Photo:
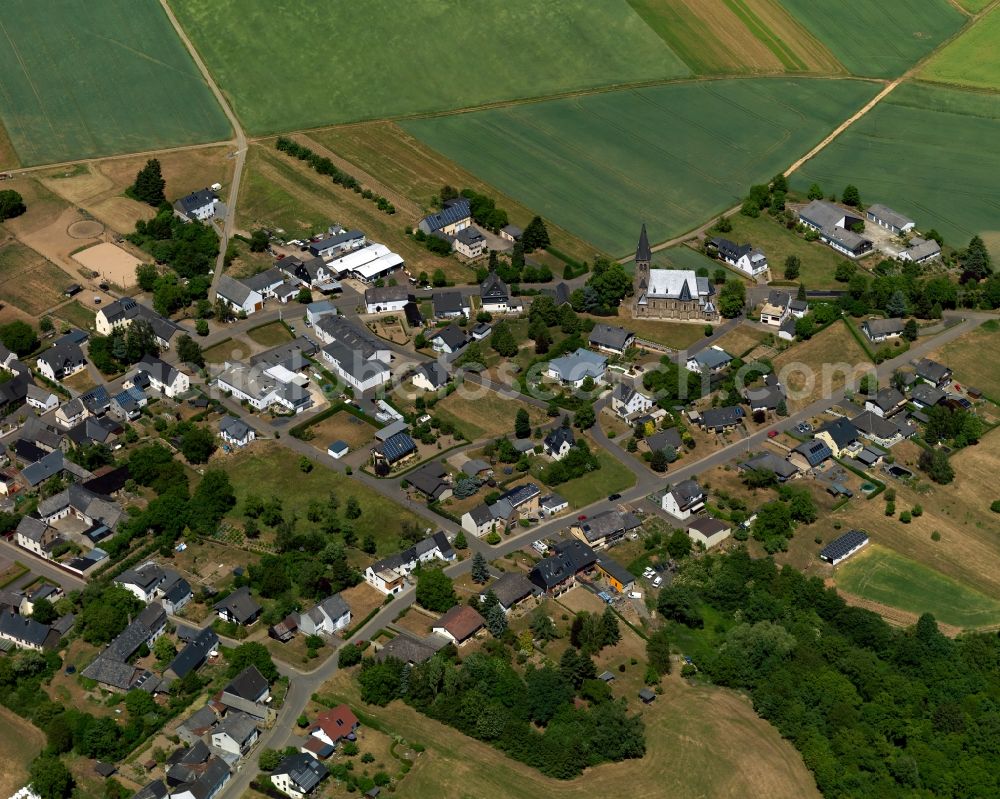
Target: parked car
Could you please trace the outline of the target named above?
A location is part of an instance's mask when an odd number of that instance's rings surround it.
[[[614,493],[608,496],[608,501],[610,502],[614,502],[621,499],[621,494],[619,493]]]
[[[658,587],[662,584],[663,580],[662,576],[657,576],[653,581],[653,583],[652,583],[654,587]]]
[[[768,438],[772,438],[772,439],[778,436],[778,432],[779,431],[771,429],[773,430],[769,430],[767,434]]]

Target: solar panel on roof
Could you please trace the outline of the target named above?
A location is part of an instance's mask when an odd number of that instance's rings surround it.
[[[855,530],[851,530],[824,547],[820,554],[821,559],[832,562],[845,556],[858,547],[868,542],[868,535],[861,531]]]

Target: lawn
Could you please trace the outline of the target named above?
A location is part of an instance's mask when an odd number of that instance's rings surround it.
[[[808,30],[827,46],[852,74],[875,77],[894,77],[900,75],[960,28],[967,18],[946,0],[855,0],[845,3],[834,0],[779,0],[782,4]]]
[[[248,358],[252,352],[248,344],[239,339],[228,338],[202,351],[207,363],[216,364],[221,364],[227,361],[242,361]]]
[[[733,355],[741,358],[763,342],[768,334],[758,328],[743,324],[716,339],[713,343]]]
[[[435,199],[444,183],[456,188],[470,188],[494,198],[498,207],[505,209],[514,224],[525,227],[537,212],[509,197],[421,142],[392,121],[343,126],[310,132],[309,137],[344,158],[381,182],[392,187],[426,212],[433,210]],[[579,239],[546,219],[553,247],[580,260],[592,260],[592,248]]]
[[[597,448],[591,440],[587,442],[596,454],[600,465],[600,470],[552,487],[551,490],[563,496],[574,510],[578,510],[594,502],[604,499],[610,494],[623,491],[635,485],[635,476],[627,466],[602,449]],[[537,458],[536,463],[545,462]]]
[[[775,0],[629,0],[630,5],[697,74],[726,74],[792,71],[797,72],[817,71],[828,73],[843,70],[831,53],[811,35]]]
[[[788,229],[783,224],[765,213],[754,219],[737,213],[729,217],[733,230],[727,233],[717,234],[739,243],[750,243],[764,251],[768,259],[773,280],[784,280],[784,262],[789,255],[796,255],[800,260],[800,274],[796,281],[804,283],[809,289],[843,289],[845,285],[834,280],[835,268],[845,258],[831,248],[819,242],[807,242],[803,236]]]
[[[976,329],[964,334],[931,353],[929,357],[940,362],[945,363],[953,370],[956,382],[962,385],[977,387],[987,396],[995,400],[1000,399],[1000,374],[995,357],[983,357],[983,353],[997,353],[1000,348],[1000,322],[993,320],[985,322]]]
[[[10,796],[24,785],[28,777],[28,765],[45,745],[45,736],[42,731],[5,708],[0,707],[0,796]]]
[[[10,0],[4,4],[2,19],[5,36],[0,41],[0,116],[22,164],[30,165],[227,139],[232,134],[228,121],[157,0],[51,0],[42,4],[33,0]]]
[[[59,307],[54,313],[55,316],[71,325],[78,327],[85,330],[94,324],[95,316],[95,312],[84,306],[78,300],[74,300]]]
[[[302,524],[305,520],[309,501],[314,499],[324,501],[332,494],[336,494],[343,509],[349,497],[357,498],[363,514],[352,522],[359,541],[369,534],[375,538],[380,556],[397,551],[403,524],[408,522],[426,526],[423,519],[381,495],[354,478],[317,465],[308,474],[299,469],[299,456],[276,444],[261,443],[219,463],[229,475],[240,504],[248,493],[264,497],[276,496],[282,499],[284,514],[295,513]]]
[[[640,338],[649,340],[677,350],[683,350],[704,337],[705,324],[674,322],[643,318],[620,317],[611,319],[592,317],[597,321],[614,325],[619,325],[634,332]]]
[[[801,342],[783,352],[773,359],[775,371],[787,391],[789,408],[795,410],[804,407],[821,398],[828,397],[858,375],[871,367],[871,362],[865,352],[852,335],[845,322],[837,321],[807,341]]]
[[[519,409],[527,409],[532,428],[549,421],[545,411],[520,400],[502,397],[495,392],[470,383],[463,383],[456,391],[435,405],[432,413],[453,423],[471,441],[508,435],[513,432],[515,416]]]
[[[285,324],[280,321],[275,321],[264,325],[249,329],[246,334],[250,339],[260,345],[267,347],[275,347],[290,341],[294,338]]]
[[[37,317],[63,299],[62,291],[72,281],[68,274],[35,251],[17,242],[12,241],[0,247],[0,300],[16,306],[30,315]]]
[[[997,43],[1000,39],[1000,9],[994,7],[990,12],[967,31],[934,56],[921,70],[920,77],[927,80],[990,89],[1000,88],[1000,64],[996,57]]]
[[[439,111],[604,86],[684,76],[689,69],[623,0],[565,0],[559,3],[514,0],[501,4],[473,1],[446,4],[431,0],[401,3],[390,0],[334,0],[320,4],[276,4],[260,0],[222,0],[213,4],[194,0],[173,0],[172,7],[250,133],[264,134],[352,121]],[[316,37],[318,31],[329,31],[328,48]],[[318,47],[302,47],[302,42],[312,42]]]
[[[764,79],[701,81],[610,92],[400,123],[404,129],[503,191],[604,251],[619,255],[633,252],[641,221],[646,220],[652,242],[659,241],[687,232],[712,215],[736,204],[751,184],[767,180],[816,143],[838,123],[862,106],[876,91],[875,83],[851,80],[775,78]],[[738,135],[732,124],[734,114],[740,116]],[[601,224],[594,224],[595,209],[600,209]]]
[[[965,91],[906,82],[792,176],[792,187],[805,191],[815,181],[827,191],[839,191],[850,182],[858,186],[864,203],[882,202],[915,219],[920,229],[936,228],[952,246],[963,247],[974,234],[992,232],[1000,253],[1000,223],[996,220],[1000,206],[1000,184],[994,177],[1000,173],[1000,150],[982,147],[982,142],[1000,140],[1000,97],[986,93]],[[926,164],[934,164],[934,170],[926,170]]]
[[[508,758],[494,748],[426,717],[398,700],[386,708],[361,705],[357,687],[348,672],[341,672],[322,687],[321,694],[334,696],[371,715],[387,730],[426,747],[403,782],[404,795],[418,799],[444,796],[483,799],[535,799],[540,796],[567,799],[619,795],[626,784],[628,797],[640,799],[668,796],[703,797],[769,796],[773,799],[819,799],[815,783],[795,749],[754,712],[749,702],[734,692],[710,686],[689,686],[676,677],[666,680],[664,694],[641,712],[646,725],[646,756],[641,760],[596,766],[577,779],[566,781],[541,776],[536,770]],[[626,697],[633,712],[639,710],[635,696]]]
[[[1000,601],[985,595],[949,578],[938,572],[880,546],[872,545],[835,568],[835,579],[838,587],[862,598],[919,615],[928,611],[943,623],[962,628],[972,628],[1000,624]]]

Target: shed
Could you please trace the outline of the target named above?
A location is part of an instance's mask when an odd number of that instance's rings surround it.
[[[641,701],[645,704],[649,704],[653,702],[656,698],[656,694],[651,690],[647,688],[643,688],[638,692],[638,696]]]

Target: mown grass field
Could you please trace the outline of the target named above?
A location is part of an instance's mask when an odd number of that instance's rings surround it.
[[[28,765],[41,750],[45,744],[45,736],[42,731],[5,708],[0,707],[0,795],[10,796],[24,785],[28,777]]]
[[[258,327],[252,328],[247,331],[247,336],[253,341],[260,345],[267,347],[273,347],[278,346],[288,341],[292,340],[293,337],[286,326],[280,321],[276,321]]]
[[[856,373],[860,375],[872,363],[866,353],[848,329],[846,324],[838,321],[806,341],[800,342],[786,350],[773,359],[775,371],[786,388],[788,395],[788,405],[791,410],[799,409],[842,388]]]
[[[515,0],[500,4],[477,1],[450,3],[428,0],[400,3],[395,0],[336,0],[320,4],[276,4],[260,0],[221,0],[213,4],[194,0],[174,0],[171,5],[250,133],[263,134],[353,121],[446,110],[520,98],[687,75],[687,67],[623,0],[566,0],[557,4]]]
[[[228,473],[236,494],[238,503],[233,515],[238,516],[246,494],[255,494],[265,499],[275,496],[281,498],[285,515],[294,512],[301,521],[305,519],[309,501],[315,499],[325,502],[332,492],[336,495],[343,509],[349,497],[356,497],[362,509],[362,515],[353,522],[359,541],[369,534],[375,538],[380,555],[397,550],[403,523],[414,522],[426,526],[421,518],[379,494],[356,479],[317,465],[307,474],[299,468],[299,456],[274,443],[260,443],[220,462],[220,466]]]
[[[494,748],[427,717],[398,701],[385,708],[363,705],[351,675],[344,670],[323,686],[321,694],[334,696],[373,716],[386,730],[426,747],[400,785],[402,793],[414,799],[436,799],[443,796],[458,799],[532,799],[542,796],[557,799],[579,799],[621,795],[625,785],[630,799],[659,799],[665,796],[702,797],[768,796],[774,799],[818,799],[819,793],[799,754],[775,729],[755,714],[749,702],[734,692],[703,685],[689,686],[676,677],[666,679],[664,694],[641,711],[646,725],[646,756],[641,760],[599,765],[575,780],[563,781],[541,776],[537,771],[508,758]],[[630,708],[637,711],[638,699],[628,696]]]
[[[835,569],[835,578],[837,586],[854,595],[919,615],[926,612],[932,613],[939,621],[961,628],[981,627],[1000,623],[1000,600],[987,596],[895,552],[876,545],[871,546],[849,559]]]
[[[920,77],[927,80],[988,89],[1000,89],[1000,61],[996,58],[997,47],[1000,40],[1000,8],[994,7],[989,13],[930,60],[920,72]]]
[[[5,35],[0,41],[0,116],[22,164],[30,165],[227,139],[232,134],[227,120],[157,0],[51,0],[41,3],[30,0],[7,0],[0,15]]]
[[[714,213],[736,204],[749,185],[770,178],[873,95],[876,85],[864,81],[809,79],[751,79],[706,81],[611,92],[401,123],[404,129],[503,191],[606,252],[622,255],[634,249],[640,222],[646,219],[652,241],[660,241],[692,229]],[[739,116],[738,132],[732,123]]]
[[[528,412],[532,427],[545,423],[549,420],[544,410],[516,399],[508,399],[475,385],[469,383],[462,386],[454,393],[440,401],[434,406],[433,413],[451,422],[468,437],[470,441],[486,437],[493,438],[512,433],[514,429],[514,422],[517,411],[523,408]],[[475,392],[475,396],[466,397],[461,395],[470,392]]]
[[[954,373],[955,381],[964,386],[977,387],[987,396],[995,401],[1000,400],[1000,374],[995,357],[983,357],[987,353],[995,355],[1000,349],[1000,323],[994,320],[990,320],[974,330],[964,334],[931,353],[928,357],[943,363],[947,363]]]
[[[827,46],[851,74],[872,77],[896,77],[929,53],[962,26],[968,18],[946,0],[853,0],[847,3],[836,0],[780,0],[783,6],[808,30]]]
[[[974,234],[983,234],[991,245],[1000,247],[1000,183],[995,179],[1000,172],[1000,151],[982,143],[1000,140],[1000,96],[906,82],[792,176],[792,187],[804,191],[815,181],[826,191],[840,192],[849,182],[858,186],[864,203],[882,202],[917,220],[919,229],[936,228],[951,246],[963,247]]]
[[[635,485],[635,476],[626,466],[611,455],[588,440],[588,444],[597,456],[600,466],[600,470],[566,482],[552,488],[553,491],[563,496],[574,510],[579,509],[604,498],[613,493],[621,492]],[[537,463],[546,463],[540,459]]]
[[[809,33],[775,0],[628,0],[631,6],[697,74],[726,74],[780,72],[840,72],[844,70],[825,46]]]

